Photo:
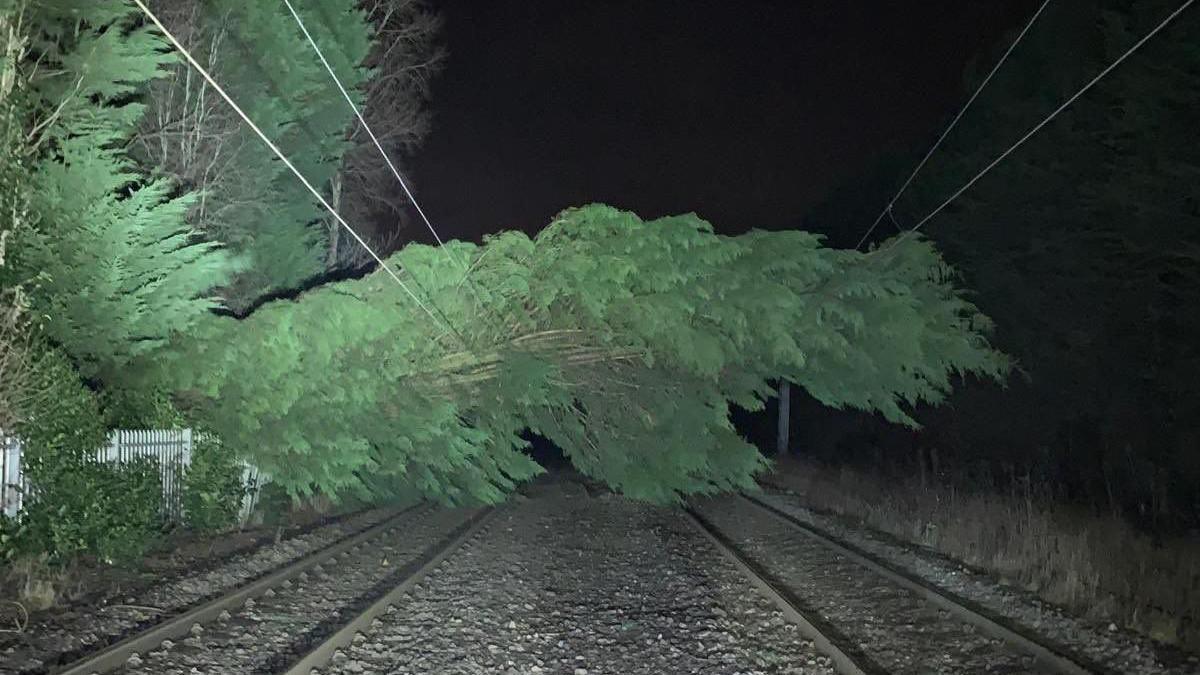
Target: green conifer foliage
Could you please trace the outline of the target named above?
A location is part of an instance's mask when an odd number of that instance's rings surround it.
[[[927,240],[910,236],[883,254],[825,249],[816,235],[796,231],[721,237],[694,214],[644,222],[632,213],[595,205],[566,211],[534,239],[513,231],[493,236],[481,247],[455,241],[450,250],[471,261],[478,297],[464,288],[459,270],[438,250],[412,244],[392,258],[456,330],[448,331],[418,309],[385,273],[325,286],[293,299],[268,303],[243,320],[215,317],[164,367],[180,376],[181,400],[289,489],[339,491],[393,481],[414,483],[432,497],[495,500],[540,469],[523,453],[518,434],[527,427],[556,441],[580,470],[638,498],[669,502],[683,495],[747,486],[766,460],[734,431],[728,417],[730,403],[755,409],[771,391],[767,381],[783,375],[831,406],[851,406],[878,411],[897,423],[916,425],[906,411],[913,403],[941,401],[955,372],[1001,378],[1008,363],[984,338],[990,324],[953,285],[953,274]]]
[[[203,190],[205,202],[188,216],[209,238],[226,244],[246,260],[246,266],[221,294],[234,311],[244,311],[266,294],[294,288],[325,271],[327,216],[313,197],[187,64],[178,64],[167,79],[154,85],[153,113],[142,120],[136,152],[139,162]],[[247,2],[243,0],[210,0],[199,5],[159,0],[164,19],[246,113],[312,183],[337,205],[330,185],[349,146],[347,134],[355,117],[282,2]],[[360,108],[363,102],[361,87],[372,73],[361,65],[371,49],[372,30],[365,16],[351,0],[308,0],[293,3],[328,61]]]
[[[34,112],[31,208],[37,217],[36,225],[14,245],[15,266],[30,280],[32,305],[44,322],[46,334],[72,356],[85,376],[114,381],[136,360],[161,348],[172,331],[183,331],[215,305],[209,291],[225,281],[232,270],[230,259],[216,244],[200,242],[183,218],[194,196],[177,196],[170,180],[148,178],[136,169],[124,149],[143,110],[136,93],[151,79],[162,75],[173,58],[155,32],[137,23],[129,5],[118,0],[50,0],[31,4],[29,22],[35,28],[27,61]]]

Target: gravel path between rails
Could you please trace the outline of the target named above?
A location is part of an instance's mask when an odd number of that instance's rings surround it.
[[[190,637],[177,643],[166,641],[155,651],[131,657],[124,668],[114,672],[129,675],[170,675],[194,673],[277,673],[351,617],[409,573],[405,567],[418,560],[477,512],[473,509],[419,509],[399,520],[395,527],[291,582],[287,582],[210,624],[193,626]]]
[[[21,634],[6,635],[7,642],[0,647],[0,675],[30,675],[48,672],[53,667],[106,647],[168,616],[233,589],[396,515],[395,509],[374,509],[302,533],[294,537],[235,556],[210,569],[172,579],[144,588],[125,598],[122,604],[73,608],[50,616],[46,621],[30,626]]]
[[[833,674],[832,665],[710,543],[681,510],[635,503],[613,495],[590,499],[577,487],[563,486],[505,508],[488,524],[482,536],[439,565],[368,631],[335,658],[324,673],[342,675],[365,673],[461,675],[473,674],[658,675],[696,673],[718,675]]]
[[[1035,666],[1033,658],[978,630],[975,626],[957,618],[912,591],[809,539],[793,526],[770,515],[739,497],[729,496],[697,501],[696,509],[742,551],[831,624],[884,671],[901,675],[959,675],[965,673],[1019,674],[1045,672]]]
[[[999,583],[991,577],[966,568],[938,554],[901,543],[863,527],[852,527],[840,519],[806,509],[798,497],[778,494],[766,494],[758,497],[777,508],[836,537],[950,592],[975,602],[993,612],[1107,666],[1116,672],[1134,675],[1195,675],[1200,672],[1200,657],[1184,655],[1178,651],[1157,645],[1127,631],[1117,630],[1078,618],[1019,589]]]

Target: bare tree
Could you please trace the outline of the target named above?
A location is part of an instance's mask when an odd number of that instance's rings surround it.
[[[19,287],[0,288],[0,430],[11,429],[20,420],[25,401],[31,394],[30,380],[32,353],[29,345],[24,297]],[[19,121],[15,116],[10,95],[17,85],[18,75],[17,65],[22,57],[26,42],[22,33],[19,12],[0,11],[0,128],[0,135],[6,145],[0,151],[8,155],[1,161],[16,162],[24,149],[18,145],[23,136]],[[7,249],[12,232],[26,223],[29,219],[21,186],[10,182],[16,172],[7,170],[20,165],[6,166],[4,179],[0,183],[0,230],[0,271],[5,267]]]
[[[17,289],[6,289],[0,292],[0,430],[11,430],[22,417],[22,411],[28,409],[27,402],[32,393],[31,377],[34,358],[29,339],[29,334],[26,324],[24,298]]]
[[[170,76],[154,82],[147,97],[147,108],[134,147],[135,156],[147,166],[177,178],[183,189],[201,194],[189,218],[194,225],[216,239],[225,239],[222,225],[225,215],[236,209],[265,209],[269,196],[246,191],[244,153],[263,153],[256,139],[242,128],[242,122],[198,73],[181,62]],[[445,53],[436,43],[441,21],[423,0],[363,0],[358,4],[377,32],[366,65],[375,71],[366,88],[363,116],[395,164],[418,146],[429,130],[428,103],[431,79],[441,67]],[[355,120],[346,129],[352,145],[327,188],[331,204],[381,250],[394,248],[405,217],[407,199],[368,135]],[[249,46],[234,44],[225,16],[209,16],[200,0],[152,0],[155,11],[205,68],[219,73],[222,55],[231,49],[244,49]],[[329,269],[359,267],[371,258],[344,234],[335,220],[327,219],[328,247],[325,266]]]
[[[133,154],[146,165],[178,180],[182,189],[197,192],[199,197],[189,216],[192,225],[222,240],[224,215],[234,209],[263,207],[262,195],[247,193],[240,187],[251,184],[242,174],[246,163],[238,161],[246,152],[261,152],[254,139],[243,130],[241,120],[194,69],[182,62],[175,66],[171,75],[154,81],[146,97],[147,108],[134,141]],[[203,16],[202,3],[195,0],[153,0],[152,4],[156,13],[205,68],[212,72],[219,70],[220,60],[229,39],[226,16]]]
[[[374,134],[397,167],[403,170],[402,158],[413,153],[430,130],[429,98],[431,81],[443,66],[447,52],[437,43],[442,23],[439,15],[430,8],[425,0],[362,0],[359,5],[376,31],[376,38],[365,65],[375,71],[366,88],[363,115]],[[355,120],[350,131],[351,149],[344,157],[342,169],[334,178],[331,190],[339,210],[351,217],[353,222],[375,224],[375,242],[383,250],[394,250],[407,217],[408,199],[370,137]],[[346,246],[347,238],[334,221],[330,226],[327,265],[331,268],[358,267],[370,258],[358,245]]]

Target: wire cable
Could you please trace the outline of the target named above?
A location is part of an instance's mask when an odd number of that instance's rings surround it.
[[[445,255],[453,264],[457,264],[463,272],[466,283],[481,306],[486,306],[475,285],[469,278],[470,269],[463,260],[452,255],[439,234],[415,197],[408,184],[367,122],[361,111],[334,70],[290,0],[282,0],[308,42],[374,145],[411,203]]]
[[[886,205],[856,245],[855,250],[861,248],[871,234],[878,226],[885,215],[889,215],[897,201],[906,190],[924,166],[961,119],[972,104],[988,84],[1037,20],[1051,0],[1044,0],[1025,26],[946,128],[909,175],[907,179]]]
[[[916,232],[926,223],[933,218],[1006,158],[1049,123],[1058,115],[1115,69],[1187,9],[1196,0],[1186,0],[1181,6],[1164,19],[1153,29],[1052,112],[951,195],[909,230],[898,237],[892,247],[906,236]]]
[[[326,210],[331,214],[392,278],[418,306],[433,320],[447,330],[454,332],[452,327],[433,313],[396,273],[342,217],[275,144],[247,115],[211,75],[167,28],[142,0],[132,0],[184,57],[201,75],[239,116],[303,184]]]
[[[405,194],[440,247],[444,248],[444,242],[415,198],[408,185],[366,121],[359,107],[354,101],[311,34],[297,11],[289,0],[282,0],[312,48],[352,110],[363,128],[383,158],[387,166],[401,186]],[[451,255],[446,251],[447,257]]]

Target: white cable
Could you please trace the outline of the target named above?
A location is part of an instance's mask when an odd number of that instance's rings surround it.
[[[132,0],[173,45],[256,134],[292,172],[324,207],[378,263],[430,318],[448,330],[452,330],[428,308],[370,246],[357,233],[313,186],[283,153],[246,114],[208,72],[161,22],[142,0]]]
[[[440,236],[420,206],[408,185],[367,123],[359,108],[353,100],[310,33],[297,11],[289,0],[283,0],[302,32],[349,105],[363,128],[367,133],[408,198],[433,236],[448,258],[453,259]],[[460,260],[456,261],[465,271],[466,265]]]
[[[923,167],[980,94],[1043,12],[1050,0],[1045,0],[992,69],[918,164],[897,192],[889,201],[866,232],[855,246],[856,251],[862,246],[870,235],[877,227],[885,215],[890,213],[895,204]]]
[[[1170,23],[1196,1],[1186,0],[1183,4],[1117,59],[1098,74],[1082,88],[1063,103],[1047,117],[1031,129],[1015,143],[1006,150],[920,221],[910,230],[897,237],[895,243],[899,243],[903,237],[916,231],[941,211],[1008,156],[1044,127],[1059,114],[1068,107]]]
[[[453,256],[423,210],[406,182],[374,133],[357,105],[328,61],[290,0],[282,0],[314,51],[366,132],[426,226],[433,235],[443,253],[452,264],[457,264],[463,272],[463,278],[475,299],[482,308],[486,306],[476,286],[470,279],[470,267],[460,258]]]

